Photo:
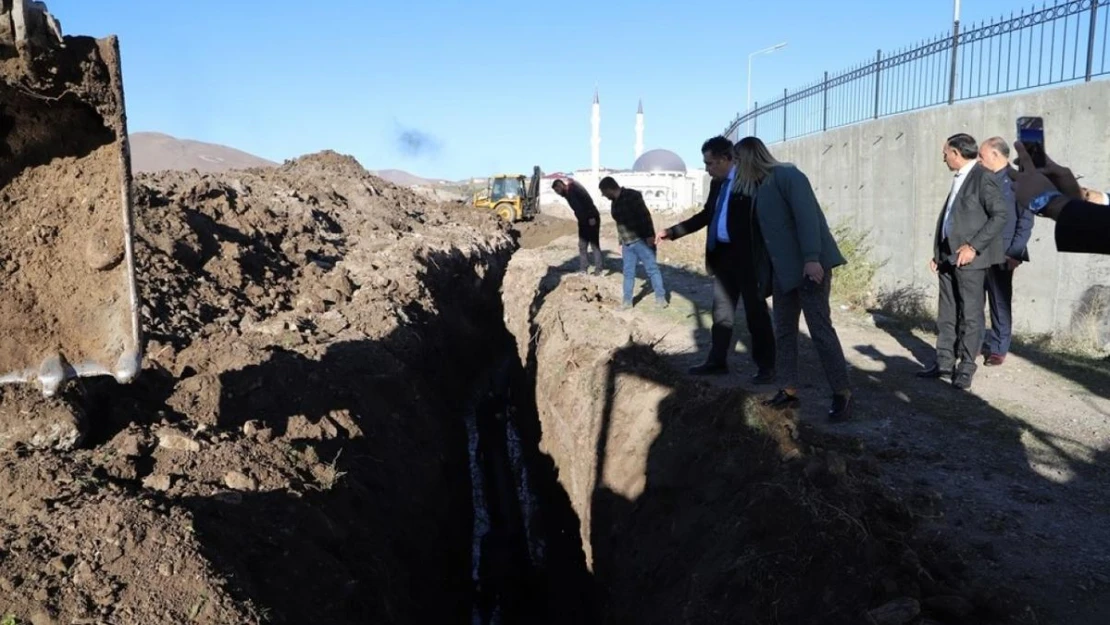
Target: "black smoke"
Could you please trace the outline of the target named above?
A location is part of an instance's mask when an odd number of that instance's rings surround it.
[[[415,157],[435,156],[439,153],[442,144],[440,140],[428,133],[415,129],[402,127],[397,129],[396,140],[397,149],[406,156]]]

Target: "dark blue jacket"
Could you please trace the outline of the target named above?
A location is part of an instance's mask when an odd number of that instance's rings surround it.
[[[1002,233],[1002,239],[1006,257],[1026,262],[1030,260],[1027,250],[1028,245],[1034,225],[1034,214],[1017,206],[1012,181],[1004,168],[995,174],[996,179],[1001,187],[1008,210],[1007,217]]]

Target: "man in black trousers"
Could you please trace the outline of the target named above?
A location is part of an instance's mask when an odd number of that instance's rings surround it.
[[[689,371],[697,376],[728,373],[728,356],[733,344],[733,327],[738,300],[743,299],[748,329],[752,340],[752,357],[758,369],[752,380],[758,384],[768,384],[774,381],[775,348],[773,327],[766,299],[770,294],[760,292],[755,259],[767,253],[754,215],[751,197],[732,192],[736,174],[732,153],[733,143],[722,135],[706,140],[702,147],[704,164],[712,180],[708,197],[703,210],[689,219],[657,234],[657,240],[675,240],[707,227],[706,248],[707,269],[714,281],[713,327],[711,333],[711,346],[707,360]]]
[[[977,162],[978,148],[974,137],[961,133],[947,138],[942,150],[944,162],[954,174],[950,191],[938,218],[930,267],[939,277],[938,328],[935,364],[917,374],[921,378],[936,378],[951,375],[954,388],[968,390],[977,368],[975,360],[981,348],[984,329],[985,286],[987,270],[1004,259],[1001,233],[1006,221],[1007,207],[1003,193],[995,176]]]

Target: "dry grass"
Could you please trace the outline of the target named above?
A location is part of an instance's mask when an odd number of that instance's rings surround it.
[[[886,261],[877,261],[874,256],[874,251],[869,239],[869,233],[856,228],[851,220],[844,220],[832,228],[833,235],[842,254],[847,261],[847,265],[837,268],[832,286],[832,295],[837,300],[855,307],[868,308],[876,304],[877,299],[873,285],[875,276]]]
[[[896,288],[880,290],[876,298],[875,309],[897,321],[901,325],[909,328],[935,331],[935,314],[926,303],[930,295],[925,287],[909,286],[904,286]]]
[[[1107,330],[1108,321],[1110,317],[1110,289],[1092,288],[1078,304],[1067,331],[1049,335],[1035,335],[1020,337],[1015,337],[1015,341],[1027,346],[1084,359],[1101,358],[1106,355],[1109,338]]]

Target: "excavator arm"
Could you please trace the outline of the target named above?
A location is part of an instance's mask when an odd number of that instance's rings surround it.
[[[529,181],[527,192],[523,200],[524,204],[522,207],[523,219],[528,220],[533,219],[539,212],[540,187],[542,176],[541,170],[539,166],[534,166],[533,174]]]

